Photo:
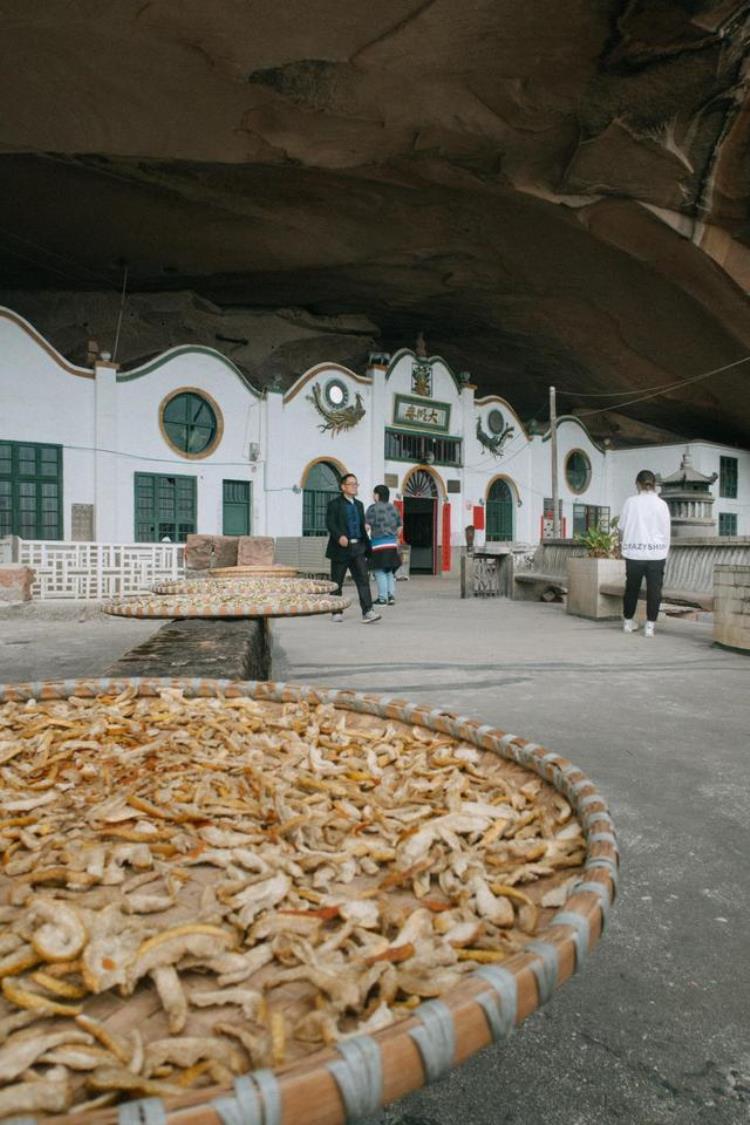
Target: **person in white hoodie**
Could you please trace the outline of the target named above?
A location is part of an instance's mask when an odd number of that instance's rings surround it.
[[[619,524],[621,552],[626,562],[626,580],[623,609],[625,633],[632,633],[638,628],[634,616],[643,579],[646,578],[646,601],[647,619],[644,631],[645,637],[653,637],[661,599],[664,571],[669,550],[671,529],[669,508],[655,491],[656,481],[654,473],[649,470],[641,470],[636,477],[637,494],[628,498],[623,507]]]

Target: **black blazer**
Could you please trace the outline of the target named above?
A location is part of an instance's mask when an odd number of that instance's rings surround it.
[[[349,547],[342,547],[338,541],[341,536],[349,536],[346,514],[346,506],[349,502],[339,495],[328,503],[326,517],[326,525],[329,532],[329,540],[326,551],[326,558],[337,561],[344,561],[351,557]],[[359,517],[360,533],[357,537],[364,543],[366,555],[371,553],[371,544],[365,528],[365,516],[363,503],[355,498],[354,503]]]

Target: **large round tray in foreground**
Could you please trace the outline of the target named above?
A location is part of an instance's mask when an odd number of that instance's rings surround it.
[[[117,616],[158,619],[277,618],[339,613],[351,605],[351,601],[342,597],[323,596],[276,592],[264,597],[251,595],[247,598],[230,591],[195,595],[135,598],[126,602],[109,603],[102,606],[104,612]]]
[[[329,580],[270,576],[260,577],[250,578],[221,578],[189,579],[161,583],[153,587],[153,592],[160,595],[192,595],[233,594],[238,597],[250,594],[265,597],[272,593],[291,594],[333,594],[337,588],[337,584]]]
[[[573,763],[542,747],[470,719],[390,697],[283,684],[198,680],[89,681],[0,686],[0,703],[115,695],[128,687],[142,697],[156,696],[166,688],[179,688],[189,697],[333,705],[354,722],[368,717],[441,734],[503,758],[550,783],[569,802],[585,833],[585,859],[563,908],[553,915],[537,937],[499,964],[483,965],[438,999],[423,1003],[404,1019],[371,1035],[358,1035],[276,1071],[258,1070],[235,1080],[233,1089],[193,1090],[160,1102],[137,1103],[80,1116],[80,1120],[103,1123],[164,1119],[177,1125],[210,1125],[233,1121],[273,1125],[337,1125],[375,1113],[378,1107],[440,1077],[493,1040],[502,1040],[581,966],[601,934],[616,887],[618,856],[612,822],[604,801],[591,782]]]
[[[284,578],[297,576],[299,572],[298,568],[278,564],[258,565],[241,565],[229,567],[214,568],[208,571],[212,577],[243,578],[264,576]]]

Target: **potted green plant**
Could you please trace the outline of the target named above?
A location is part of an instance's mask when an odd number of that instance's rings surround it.
[[[587,557],[603,559],[620,559],[618,521],[620,517],[615,517],[611,522],[609,530],[604,530],[597,527],[588,529],[585,533],[575,536],[575,542],[586,548]]]
[[[604,619],[622,616],[622,596],[619,590],[624,589],[625,575],[625,564],[620,555],[619,536],[616,517],[608,529],[592,528],[575,537],[575,542],[586,549],[586,556],[568,558],[567,566],[568,591],[566,608],[568,613],[593,619]],[[618,592],[612,593],[612,587],[616,587]],[[608,587],[608,592],[603,592],[602,587]]]

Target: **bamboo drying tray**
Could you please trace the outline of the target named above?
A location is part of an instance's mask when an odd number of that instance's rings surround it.
[[[153,592],[160,595],[209,595],[214,593],[244,595],[248,594],[266,596],[275,592],[307,594],[333,594],[337,588],[337,584],[329,580],[270,576],[253,577],[188,579],[161,583],[153,587]]]
[[[102,606],[103,612],[117,616],[158,619],[171,619],[272,618],[306,616],[321,614],[339,613],[351,605],[351,601],[345,598],[321,595],[292,594],[286,599],[280,590],[265,596],[236,594],[232,592],[207,592],[205,598],[197,595],[162,597],[137,597],[125,602],[109,603]]]
[[[351,723],[367,722],[369,717],[441,733],[501,757],[536,774],[564,796],[584,830],[587,854],[576,882],[562,909],[553,915],[537,938],[501,963],[477,969],[439,999],[423,1003],[406,1018],[370,1036],[361,1034],[274,1071],[260,1069],[235,1080],[233,1089],[196,1089],[163,1102],[153,1098],[77,1116],[88,1123],[165,1121],[172,1125],[217,1125],[238,1120],[247,1125],[337,1125],[374,1114],[382,1104],[399,1098],[427,1082],[436,1080],[492,1041],[501,1041],[580,967],[600,936],[617,884],[618,854],[612,821],[596,788],[574,764],[540,746],[471,719],[391,697],[276,683],[205,680],[110,680],[104,679],[0,686],[0,703],[96,697],[134,687],[140,697],[154,697],[166,687],[180,689],[187,697],[240,699],[248,698],[275,703],[329,704],[350,715]]]
[[[211,577],[223,578],[276,577],[282,578],[298,576],[299,572],[298,568],[277,564],[270,564],[266,565],[244,565],[216,568],[209,570]]]

